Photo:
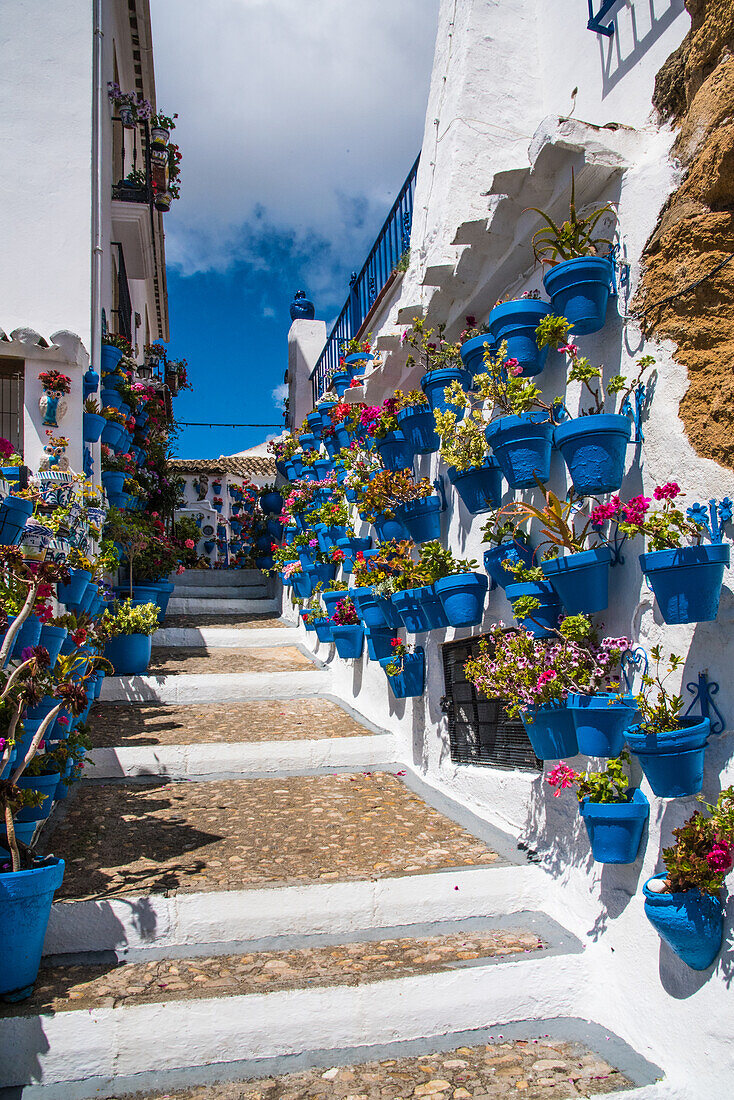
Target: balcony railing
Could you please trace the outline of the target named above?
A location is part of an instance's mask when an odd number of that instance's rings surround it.
[[[413,199],[419,160],[419,156],[412,167],[359,274],[354,273],[351,278],[349,295],[328,337],[324,348],[311,375],[314,405],[322,392],[327,389],[332,376],[339,369],[340,345],[358,333],[375,302],[409,246],[413,212]]]
[[[118,250],[117,269],[117,299],[118,307],[110,311],[117,315],[117,332],[122,335],[132,344],[132,303],[127,276],[122,245],[118,242],[111,242]]]
[[[112,117],[113,126],[119,127],[119,140],[120,150],[117,162],[113,167],[113,179],[117,179],[112,188],[112,196],[114,200],[142,203],[152,205],[154,198],[150,154],[150,135],[148,121],[138,122],[134,130],[125,128],[120,117]],[[126,154],[126,134],[132,134],[132,156]],[[141,132],[143,139],[141,151],[139,155]],[[134,179],[127,179],[131,174]]]

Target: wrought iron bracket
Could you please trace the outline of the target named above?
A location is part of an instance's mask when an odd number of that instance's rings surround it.
[[[634,445],[638,445],[644,442],[645,437],[641,426],[642,416],[648,395],[647,386],[641,381],[635,388],[630,398],[629,393],[625,398],[620,408],[621,414],[632,418],[634,427],[633,438],[629,441]],[[634,400],[634,409],[632,404]]]
[[[84,474],[88,478],[92,477],[94,470],[94,462],[92,453],[89,447],[85,446],[84,450],[83,465]]]
[[[625,533],[620,537],[619,529],[615,527],[613,541],[608,543],[611,554],[610,566],[625,565],[625,558],[621,551],[628,537]]]
[[[686,513],[688,518],[701,525],[705,528],[712,543],[720,544],[724,541],[723,530],[724,525],[731,522],[734,511],[734,503],[730,498],[726,497],[721,500],[709,499],[708,508],[703,504],[695,503],[688,508]]]
[[[446,494],[444,479],[442,475],[440,475],[432,482],[438,493],[441,500],[441,511],[446,511],[448,507],[447,495]]]
[[[694,708],[698,703],[701,718],[708,718],[710,722],[710,729],[713,734],[721,734],[726,728],[726,722],[721,712],[714,702],[713,697],[718,694],[720,686],[718,682],[708,680],[707,672],[705,670],[698,673],[697,682],[686,683],[686,689],[694,696],[683,716],[690,716]]]
[[[636,646],[633,650],[628,650],[622,654],[621,663],[622,676],[628,693],[632,694],[635,674],[639,671],[643,676],[647,674],[649,666],[649,659],[646,650],[641,646]]]
[[[601,26],[601,22],[618,0],[601,0],[601,4],[598,12],[594,13],[594,6],[595,0],[588,0],[589,19],[587,23],[587,28],[592,31],[603,35],[607,37],[613,37],[615,30],[615,26],[613,21],[606,26]]]

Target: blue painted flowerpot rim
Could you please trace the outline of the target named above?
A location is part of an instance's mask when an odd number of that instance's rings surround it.
[[[559,448],[570,439],[581,437],[592,437],[596,435],[621,435],[628,439],[631,437],[632,423],[629,417],[621,414],[603,414],[574,417],[564,421],[554,429],[554,443]]]
[[[425,416],[429,417],[433,423],[433,414],[429,405],[420,405],[411,405],[399,410],[396,415],[399,422],[401,422],[412,417]]]
[[[340,383],[344,381],[351,382],[351,374],[347,371],[338,371],[333,374],[332,378],[332,382],[340,381]]]
[[[404,444],[407,442],[404,433],[399,428],[389,433],[382,439],[374,441],[378,449],[381,445],[390,444]]]
[[[348,364],[366,361],[370,361],[374,359],[374,355],[372,353],[360,352],[358,353],[353,353],[345,357],[344,363]]]
[[[451,381],[463,381],[467,387],[471,381],[471,373],[463,367],[455,367],[453,368],[442,368],[428,372],[421,377],[420,382],[421,387],[424,392],[428,386],[440,385],[444,381],[446,385]]]
[[[613,279],[613,264],[608,258],[597,256],[584,256],[562,261],[556,264],[545,273],[543,280],[545,290],[552,297],[559,292],[575,286],[596,282],[611,286]]]
[[[647,902],[660,907],[685,905],[686,899],[707,898],[721,906],[720,899],[712,895],[705,894],[695,889],[683,892],[657,893],[649,890],[648,884],[653,881],[667,879],[667,872],[661,872],[652,876],[643,883],[643,894]]]
[[[454,466],[448,466],[447,470],[447,474],[451,483],[455,485],[458,482],[467,477],[476,475],[477,473],[485,471],[500,471],[499,464],[493,456],[489,456],[479,465],[475,465],[463,470],[459,470]]]
[[[339,548],[352,550],[355,553],[366,550],[371,548],[372,539],[369,537],[360,538],[351,536],[353,537],[341,537],[337,539],[336,544]]]
[[[455,589],[460,589],[468,587],[475,587],[486,592],[489,581],[487,575],[469,571],[457,574],[453,574],[439,579],[434,583],[433,587],[435,591],[443,591]]]
[[[517,428],[532,428],[532,437],[541,436],[551,439],[554,428],[545,411],[537,410],[517,415],[507,415],[490,422],[485,429],[485,438],[491,443],[492,438],[503,432],[511,431]]]
[[[403,604],[407,605],[412,604],[420,604],[424,600],[435,596],[431,585],[415,588],[400,590],[393,593],[391,598],[394,605],[399,608]]]
[[[520,582],[508,585],[504,588],[508,600],[516,599],[527,595],[540,597],[544,595],[549,597],[555,602],[560,603],[560,599],[556,594],[550,583],[530,581],[528,582]]]
[[[476,349],[483,347],[486,343],[490,350],[494,350],[496,342],[490,333],[486,333],[470,339],[464,342],[460,348],[460,355],[463,363]]]
[[[501,340],[495,329],[505,331],[514,327],[526,329],[530,325],[537,326],[541,319],[552,312],[550,303],[536,299],[516,299],[497,306],[489,313],[488,323],[490,330],[490,334],[496,342]]]
[[[560,554],[557,558],[549,559],[540,563],[544,575],[573,572],[580,569],[585,569],[597,565],[601,566],[611,563],[611,549],[607,546],[599,546],[586,551],[570,554]]]
[[[627,731],[625,736],[631,751],[638,755],[672,755],[701,748],[706,744],[710,735],[710,718],[680,717],[678,729],[665,731],[660,734],[652,734],[642,733],[640,724],[632,725]]]
[[[730,543],[724,542],[646,552],[639,555],[639,560],[642,571],[646,573],[667,568],[704,566],[714,564],[722,564],[729,566],[730,556]]]
[[[650,804],[644,793],[638,787],[628,791],[629,797],[626,802],[604,803],[590,802],[588,795],[579,803],[579,813],[584,818],[594,818],[598,820],[611,819],[622,819],[626,820],[645,819],[649,816]]]
[[[584,695],[573,693],[567,694],[566,703],[568,709],[588,711],[599,711],[603,713],[625,710],[635,710],[637,705],[633,696],[625,694],[622,699],[617,699],[617,692],[598,692],[592,695]],[[615,699],[614,703],[609,703],[609,699]]]
[[[10,494],[2,502],[2,509],[4,513],[11,512],[24,515],[28,517],[33,513],[33,502]]]
[[[409,518],[413,518],[434,512],[440,512],[442,509],[442,503],[440,497],[436,495],[432,495],[427,497],[407,502],[398,506],[398,512]]]

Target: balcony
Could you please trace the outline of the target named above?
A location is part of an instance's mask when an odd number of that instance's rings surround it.
[[[420,155],[414,163],[359,274],[354,273],[350,280],[350,291],[311,375],[313,401],[315,405],[321,393],[328,389],[331,378],[338,368],[341,343],[355,337],[366,325],[381,296],[397,276],[399,269],[398,264],[409,248],[413,211],[413,199]]]

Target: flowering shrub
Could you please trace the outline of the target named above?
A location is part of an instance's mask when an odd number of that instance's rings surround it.
[[[14,451],[12,444],[6,438],[0,438],[0,456],[6,466],[19,466],[23,464],[23,457]]]
[[[407,368],[419,364],[425,375],[437,370],[455,368],[460,364],[459,343],[449,343],[444,337],[445,324],[440,324],[435,328],[429,328],[425,318],[417,318],[411,327],[402,334],[401,343],[410,345],[417,355],[410,354],[406,361]]]
[[[405,656],[413,652],[415,647],[408,646],[397,636],[391,639],[391,659],[385,667],[386,674],[391,677],[401,674],[404,669],[404,660]]]
[[[71,387],[71,381],[70,377],[57,370],[53,369],[47,371],[43,371],[39,373],[38,377],[44,389],[50,393],[69,395]]]
[[[371,335],[369,332],[366,338],[360,340],[354,337],[341,343],[340,348],[342,358],[340,361],[341,364],[347,356],[354,354],[362,353],[369,354],[371,351]]]
[[[629,801],[629,779],[624,770],[624,765],[630,765],[630,754],[625,750],[618,757],[609,759],[605,771],[579,773],[561,760],[546,776],[546,782],[554,789],[554,796],[558,797],[564,789],[576,787],[579,802],[588,797],[589,801],[595,803],[624,803]]]
[[[332,618],[332,622],[337,625],[359,625],[360,620],[357,614],[356,608],[351,598],[346,597],[337,601]]]
[[[423,478],[416,482],[408,470],[400,471],[381,470],[377,475],[357,488],[358,506],[363,516],[370,520],[381,517],[394,518],[397,506],[430,496],[435,491],[432,482],[427,478]]]
[[[706,527],[683,512],[674,502],[683,495],[679,485],[674,480],[654,488],[653,498],[663,506],[651,512],[652,498],[639,495],[625,502],[621,501],[618,495],[613,496],[606,504],[598,505],[591,513],[592,522],[599,525],[610,520],[616,523],[620,531],[629,537],[643,535],[647,540],[648,550],[657,550],[677,548],[687,545],[699,545],[707,532]]]
[[[730,786],[720,793],[715,805],[708,804],[700,795],[699,799],[710,813],[708,817],[698,810],[680,827],[673,830],[675,844],[663,850],[663,859],[667,873],[665,884],[668,892],[684,892],[695,889],[715,896],[723,885],[726,876],[734,865],[734,787]]]
[[[102,638],[109,638],[136,634],[151,635],[158,629],[158,609],[156,604],[150,603],[135,605],[130,601],[126,600],[119,604],[114,611],[104,610],[98,629]]]

